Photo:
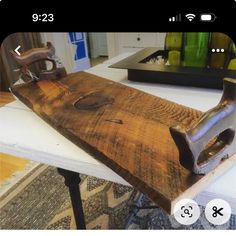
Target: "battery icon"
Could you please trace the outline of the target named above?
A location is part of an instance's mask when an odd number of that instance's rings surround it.
[[[211,13],[204,13],[200,15],[200,21],[207,22],[211,22],[215,21],[216,17],[215,14]]]

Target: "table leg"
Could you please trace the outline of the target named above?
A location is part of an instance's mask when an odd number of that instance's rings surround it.
[[[79,174],[79,173],[74,172],[67,170],[59,168],[58,169],[58,173],[64,177],[65,179],[65,184],[69,189],[71,201],[77,229],[86,229],[85,221],[84,216],[82,203],[80,191],[79,184],[81,180]]]
[[[143,206],[142,203],[144,196],[144,194],[140,192],[138,196],[132,203],[130,206],[130,209],[128,217],[125,222],[124,227],[126,229],[128,229],[129,225],[132,223],[133,219],[135,216],[139,211],[139,210],[148,209],[154,209],[159,207],[155,205],[151,205]]]

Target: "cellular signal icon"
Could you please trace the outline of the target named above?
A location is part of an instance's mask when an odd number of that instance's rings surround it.
[[[169,20],[169,22],[176,22],[181,21],[181,14],[179,14],[173,17],[170,17]]]
[[[197,16],[194,14],[190,13],[184,16],[190,21],[191,21]]]

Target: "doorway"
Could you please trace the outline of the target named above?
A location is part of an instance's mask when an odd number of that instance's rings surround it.
[[[88,33],[89,48],[89,52],[90,58],[91,66],[94,66],[102,63],[108,59],[108,55],[107,38],[107,34],[102,32],[98,32],[100,33]]]

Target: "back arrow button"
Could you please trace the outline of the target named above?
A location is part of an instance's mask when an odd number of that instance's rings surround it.
[[[16,54],[18,54],[20,57],[21,53],[18,51],[21,47],[19,44],[15,50],[14,50]]]

